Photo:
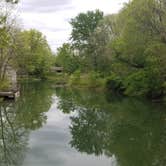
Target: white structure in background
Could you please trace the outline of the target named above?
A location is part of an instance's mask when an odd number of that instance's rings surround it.
[[[15,90],[17,89],[17,74],[16,70],[14,70],[11,66],[7,66],[6,71],[6,79],[9,81],[10,85],[10,89]]]
[[[20,94],[17,84],[17,73],[15,69],[10,66],[7,66],[6,70],[5,68],[5,76],[7,80],[8,80],[10,85],[9,84],[9,88],[5,90],[0,92],[0,97],[5,97],[13,99],[15,99],[20,96]]]

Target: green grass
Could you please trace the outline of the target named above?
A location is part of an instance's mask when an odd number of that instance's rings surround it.
[[[59,74],[55,73],[50,73],[46,76],[46,80],[49,82],[57,84],[67,84],[69,80],[69,78],[68,74],[60,73]]]
[[[93,72],[87,73],[89,74],[81,73],[78,71],[71,75],[64,73],[48,73],[46,76],[45,80],[48,82],[53,83],[51,84],[63,85],[74,88],[79,88],[86,89],[90,88],[97,89],[105,89],[106,79],[107,78],[102,78],[97,74]],[[32,81],[42,81],[38,79],[33,77],[29,77],[27,78],[22,78],[21,81],[27,81],[25,80]]]
[[[10,88],[10,84],[8,80],[1,80],[0,83],[0,91],[7,90]]]
[[[98,76],[93,73],[90,73],[86,74],[79,74],[81,75],[76,74],[76,75],[74,74],[70,76],[69,83],[68,81],[69,86],[73,87],[86,88],[102,89],[106,88],[105,87],[105,81],[106,83],[105,79]]]

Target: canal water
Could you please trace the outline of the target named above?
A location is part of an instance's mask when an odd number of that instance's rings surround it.
[[[29,83],[28,82],[21,85],[21,96],[16,102],[10,101],[5,101],[0,103],[0,166],[88,166],[166,166],[166,104],[154,103],[142,99],[126,98],[109,93],[92,90],[75,90],[67,88],[55,88],[52,84],[39,82]]]

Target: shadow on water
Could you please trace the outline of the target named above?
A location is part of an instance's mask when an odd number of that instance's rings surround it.
[[[62,110],[64,113],[68,113],[76,111],[76,115],[71,116],[71,122],[70,131],[72,135],[71,146],[81,152],[89,154],[94,154],[98,156],[103,154],[109,157],[115,156],[117,161],[117,166],[166,166],[166,117],[165,106],[161,104],[157,104],[151,103],[147,101],[142,100],[138,100],[129,98],[113,97],[112,94],[108,94],[101,92],[96,92],[72,90],[67,90],[61,89],[56,91],[59,98],[58,108]]]
[[[0,165],[3,166],[21,166],[25,157],[27,150],[30,131],[33,130],[37,129],[43,126],[46,122],[47,118],[45,114],[49,109],[51,105],[51,101],[52,91],[44,84],[37,84],[29,85],[28,83],[22,85],[21,96],[16,102],[8,101],[0,102]]]

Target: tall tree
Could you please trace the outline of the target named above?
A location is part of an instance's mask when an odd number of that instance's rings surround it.
[[[165,80],[165,68],[163,64],[166,60],[164,51],[166,46],[165,43],[165,33],[166,29],[164,25],[166,23],[164,18],[166,17],[165,6],[164,1],[148,0],[134,0],[129,2],[118,15],[118,26],[122,28],[119,30],[119,34],[116,38],[111,44],[115,54],[115,58],[118,64],[118,68],[120,68],[120,73],[117,72],[117,68],[114,70],[116,74],[121,76],[125,83],[126,93],[132,95],[138,95],[142,94],[147,95],[153,97],[157,97],[163,94],[163,88]]]
[[[93,70],[97,71],[102,72],[108,73],[108,70],[110,70],[110,54],[109,43],[117,36],[116,29],[116,19],[117,15],[110,15],[106,16],[101,20],[96,28],[95,28],[94,32],[90,35],[89,40],[88,39],[89,44],[87,47],[88,57]]]
[[[1,3],[0,1],[0,9],[1,7],[0,16],[0,79],[1,81],[5,79],[5,77],[6,69],[9,64],[11,65],[12,62],[15,58],[15,45],[16,33],[17,29],[15,25],[15,18],[14,20],[11,16],[12,11],[13,12],[11,7],[8,8],[8,5],[9,1],[6,1],[6,4],[3,0]],[[14,1],[10,1],[10,3],[14,4]],[[5,11],[4,9],[5,7]]]
[[[74,48],[78,49],[80,52],[84,51],[89,43],[88,42],[89,38],[94,31],[95,29],[98,25],[101,19],[102,21],[103,17],[103,12],[102,12],[98,10],[94,11],[89,11],[86,13],[80,13],[78,16],[71,20],[70,24],[71,24],[73,29],[72,30],[71,37],[72,43]]]

